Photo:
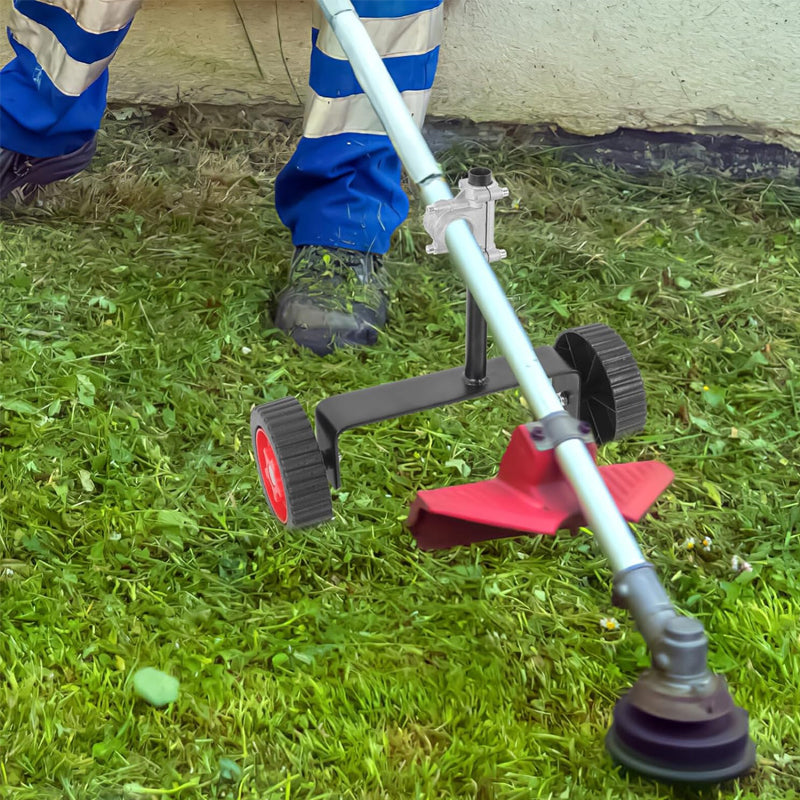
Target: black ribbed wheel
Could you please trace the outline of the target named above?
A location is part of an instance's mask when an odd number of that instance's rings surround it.
[[[253,448],[261,485],[272,511],[279,520],[290,528],[308,527],[330,519],[333,515],[331,497],[322,456],[309,420],[300,403],[293,397],[288,397],[256,407],[251,414],[251,431]]]
[[[594,436],[599,445],[643,430],[647,412],[646,397],[642,377],[633,355],[621,337],[611,327],[596,323],[561,332],[555,344],[555,350],[579,374],[581,384],[579,418],[592,426]]]

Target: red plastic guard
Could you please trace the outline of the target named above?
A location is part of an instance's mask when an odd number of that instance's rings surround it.
[[[535,446],[525,425],[520,425],[514,432],[502,460],[498,476],[486,481],[419,492],[411,505],[407,522],[421,550],[441,549],[492,539],[513,536],[519,533],[554,534],[560,529],[575,529],[585,524],[575,493],[561,472],[553,450],[540,451]],[[654,460],[598,467],[599,471],[623,517],[630,522],[638,521],[672,481],[674,474],[665,464]],[[590,451],[596,458],[596,447],[592,444]]]

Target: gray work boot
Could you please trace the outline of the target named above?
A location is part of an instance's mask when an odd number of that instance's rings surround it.
[[[77,150],[63,155],[50,157],[37,157],[29,156],[0,147],[0,201],[11,196],[19,202],[26,203],[33,199],[39,187],[70,177],[86,168],[90,162],[96,150],[96,136]]]
[[[296,247],[290,268],[288,286],[279,294],[275,316],[275,326],[287,333],[299,344],[310,349],[318,355],[327,355],[340,347],[373,345],[377,340],[378,330],[384,327],[387,318],[388,298],[381,256],[377,254],[315,245]]]

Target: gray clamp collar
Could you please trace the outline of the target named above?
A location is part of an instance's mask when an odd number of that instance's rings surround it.
[[[491,262],[506,258],[506,251],[496,247],[494,242],[495,212],[495,202],[508,196],[510,190],[499,186],[493,178],[489,170],[481,168],[470,169],[469,177],[459,181],[459,192],[453,199],[440,201],[427,206],[423,219],[423,224],[433,241],[425,248],[428,254],[440,254],[449,252],[445,239],[446,228],[453,222],[463,218],[470,226],[477,242],[486,255],[487,261]]]
[[[591,427],[588,423],[577,420],[565,411],[550,414],[533,423],[526,425],[536,448],[541,451],[553,449],[563,442],[572,439],[580,439],[589,445],[594,442]]]

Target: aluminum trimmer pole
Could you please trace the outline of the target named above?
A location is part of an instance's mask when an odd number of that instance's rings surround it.
[[[346,55],[358,80],[384,127],[411,179],[420,187],[424,200],[428,205],[454,197],[437,163],[358,16],[349,0],[318,0],[319,5]],[[445,237],[452,259],[484,316],[494,339],[518,380],[521,392],[537,418],[563,411],[563,407],[536,355],[530,341],[465,220],[456,220],[447,227]],[[580,440],[568,440],[556,447],[556,456],[560,466],[576,494],[589,526],[597,538],[615,573],[646,563],[643,554],[607,489],[586,446]]]
[[[584,442],[571,437],[555,446],[556,461],[575,492],[585,517],[614,571],[614,601],[632,614],[652,654],[652,666],[617,703],[605,745],[615,760],[625,767],[660,780],[699,783],[722,782],[749,771],[755,763],[755,747],[749,736],[747,712],[735,705],[723,678],[708,672],[707,641],[701,622],[677,615],[650,563],[646,562],[628,526],[612,498]],[[364,90],[412,180],[419,185],[427,205],[454,199],[443,175],[349,0],[317,0]],[[565,411],[525,332],[465,219],[458,219],[447,225],[444,242],[520,386],[522,394],[539,420]]]

